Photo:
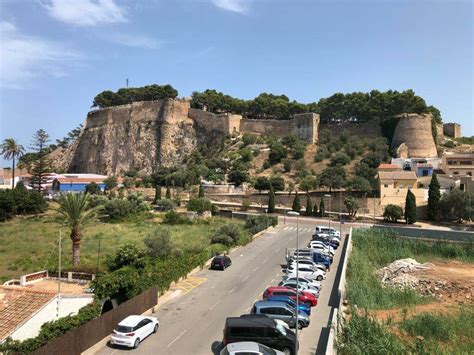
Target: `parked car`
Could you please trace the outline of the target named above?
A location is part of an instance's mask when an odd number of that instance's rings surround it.
[[[119,345],[133,348],[137,348],[142,341],[152,333],[156,333],[159,327],[159,322],[156,317],[136,315],[132,315],[127,317],[119,323],[113,331],[110,340],[110,344],[115,345]]]
[[[313,251],[317,251],[323,254],[324,255],[330,256],[332,258],[334,257],[335,253],[333,249],[329,249],[328,247],[321,245],[315,244],[310,245],[310,247]]]
[[[264,300],[265,301],[259,301],[255,303],[251,310],[251,314],[261,314],[265,315],[270,318],[274,319],[278,319],[283,321],[287,323],[291,328],[298,326],[299,329],[306,327],[310,324],[309,315],[299,310],[297,315],[296,309],[283,302],[280,302]]]
[[[244,315],[240,317],[230,317],[226,319],[225,326],[223,332],[223,345],[226,346],[231,343],[247,341],[253,341],[281,351],[286,355],[295,355],[294,349],[299,347],[295,334],[281,325],[274,320],[263,315]]]
[[[315,297],[319,297],[319,289],[318,289],[307,284],[298,282],[298,290],[300,291],[304,291],[312,293]],[[297,285],[296,280],[292,281],[284,280],[278,284],[278,286],[291,287],[289,288],[297,289]]]
[[[270,287],[265,290],[263,294],[263,299],[267,299],[267,297],[278,296],[287,296],[296,301],[297,292],[293,289],[288,287],[278,286],[273,286],[275,287]],[[303,291],[298,292],[299,303],[305,303],[311,306],[317,306],[317,298],[313,294]]]
[[[318,269],[314,269],[300,265],[297,268],[298,268],[298,272],[299,276],[305,277],[311,279],[315,279],[319,281],[321,281],[326,278],[326,274],[325,272]],[[286,275],[292,275],[296,276],[296,271],[296,267],[288,267],[285,271]]]
[[[335,228],[331,227],[320,226],[316,226],[315,229],[315,233],[320,233],[333,234],[338,236],[341,234]]]
[[[267,297],[268,302],[269,301],[284,302],[295,308],[296,306],[296,302],[288,296],[274,296]],[[299,303],[298,305],[298,309],[304,312],[309,315],[311,314],[311,308],[312,307],[307,304],[303,303]]]
[[[308,248],[312,249],[316,249],[320,248],[324,250],[325,250],[332,255],[336,254],[335,253],[335,251],[333,247],[331,247],[329,243],[327,244],[320,241],[312,241],[308,243]]]
[[[314,261],[308,260],[300,260],[299,258],[297,263],[296,259],[290,259],[287,266],[290,267],[294,268],[296,264],[300,265],[301,266],[305,266],[309,267],[313,269],[317,269],[325,272],[326,270],[326,266],[322,264],[313,262]]]
[[[322,289],[322,285],[321,281],[311,280],[308,279],[301,276],[298,277],[298,281],[298,282],[302,283],[306,283],[320,290]],[[296,277],[283,277],[283,281],[287,281],[285,280],[292,281],[296,281],[297,279]]]
[[[231,258],[226,255],[219,255],[215,257],[214,257],[211,263],[211,269],[221,270],[225,270],[228,267],[232,265]]]
[[[221,350],[220,355],[240,355],[244,354],[261,355],[284,355],[284,353],[278,350],[272,349],[262,344],[257,343],[248,341],[249,342],[238,342],[229,344]]]

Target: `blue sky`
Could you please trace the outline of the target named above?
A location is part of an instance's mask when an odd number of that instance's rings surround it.
[[[298,0],[150,0],[137,1],[105,0],[0,0],[0,138],[13,137],[26,147],[37,129],[44,128],[53,139],[60,138],[84,120],[95,95],[105,89],[115,90],[124,86],[128,76],[131,86],[168,83],[177,88],[181,96],[190,95],[192,91],[213,88],[237,97],[252,98],[264,91],[286,95],[300,102],[312,102],[336,92],[413,89],[429,103],[441,109],[444,122],[461,122],[464,135],[473,135],[473,6],[471,1],[363,0],[338,1]]]

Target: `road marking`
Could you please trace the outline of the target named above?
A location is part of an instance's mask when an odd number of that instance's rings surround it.
[[[257,271],[259,268],[259,266],[257,266],[257,267],[253,269],[253,272]]]
[[[174,342],[175,342],[183,335],[188,331],[186,330],[185,330],[180,334],[170,343],[169,343],[167,347],[169,348]]]
[[[282,248],[278,248],[275,252],[279,252],[281,249]]]
[[[218,304],[222,301],[220,300],[218,301],[213,305],[210,307],[210,311],[211,310],[215,308],[216,305],[217,307],[217,303]]]
[[[115,354],[118,350],[114,350],[111,354],[111,355]]]
[[[288,230],[290,228],[288,226],[283,229],[284,230]]]
[[[246,309],[245,312],[246,313],[248,313],[250,311],[250,307]]]
[[[241,281],[244,282],[249,278],[249,275],[248,275]]]
[[[233,292],[236,288],[236,287],[232,288],[228,293],[229,294]]]
[[[277,272],[276,277],[278,277],[280,273],[278,273]]]
[[[261,264],[263,265],[264,264],[268,261],[268,258],[266,258]]]

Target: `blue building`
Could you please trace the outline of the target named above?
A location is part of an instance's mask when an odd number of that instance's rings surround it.
[[[417,163],[415,166],[415,170],[416,174],[418,177],[427,176],[432,176],[433,172],[433,167],[431,164],[423,163]]]
[[[85,192],[86,186],[93,182],[97,184],[102,191],[105,189],[105,185],[104,180],[108,177],[94,174],[79,174],[71,175],[73,174],[68,174],[54,179],[52,188],[54,192]]]

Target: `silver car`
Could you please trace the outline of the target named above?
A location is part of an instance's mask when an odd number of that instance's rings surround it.
[[[237,342],[235,343],[231,343],[221,350],[220,355],[235,355],[242,354],[263,355],[284,355],[284,353],[274,349],[272,349],[264,345],[254,342]]]
[[[272,301],[259,301],[254,304],[252,309],[251,314],[261,314],[265,315],[270,318],[275,319],[279,319],[285,322],[292,328],[296,327],[297,324],[299,329],[309,326],[310,321],[308,316],[305,312],[301,311],[298,312],[298,320],[296,320],[296,309],[286,303],[282,302]]]

